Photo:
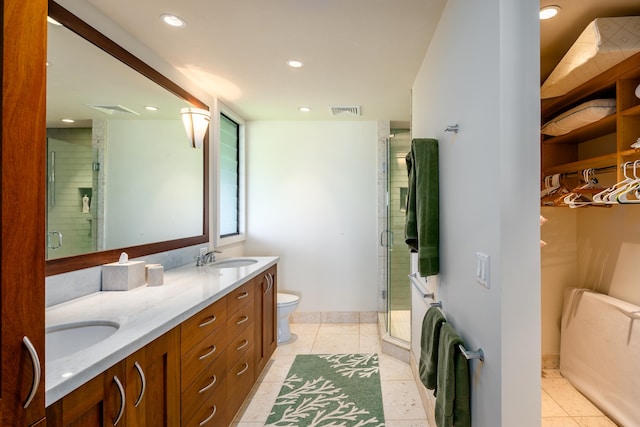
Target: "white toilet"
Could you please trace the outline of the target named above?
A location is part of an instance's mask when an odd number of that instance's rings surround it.
[[[299,297],[295,295],[284,293],[277,293],[277,314],[278,318],[277,325],[278,330],[277,333],[277,340],[278,344],[285,344],[296,339],[295,335],[292,336],[289,324],[289,317],[297,308],[299,301]]]

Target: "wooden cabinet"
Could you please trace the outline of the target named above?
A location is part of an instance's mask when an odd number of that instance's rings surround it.
[[[126,358],[126,427],[165,426],[180,425],[180,338],[179,329],[175,328]]]
[[[50,426],[113,426],[117,420],[117,426],[135,427],[176,426],[228,426],[246,398],[277,345],[276,304],[276,265],[186,320],[178,326],[47,408],[47,420]]]
[[[640,81],[640,52],[571,91],[565,95],[542,101],[541,123],[545,123],[566,110],[589,100],[601,98],[616,98],[616,113],[610,116],[561,136],[541,138],[541,158],[542,176],[580,171],[587,168],[602,168],[617,167],[625,162],[640,159],[640,151],[631,147],[640,137],[640,100],[633,94]],[[622,171],[618,168],[618,180],[622,180]]]
[[[228,340],[226,359],[227,371],[227,400],[226,411],[230,422],[249,393],[255,381],[254,352],[255,346],[254,340],[255,314],[254,307],[256,287],[253,279],[228,294],[226,298],[228,314],[226,329]]]
[[[126,427],[125,413],[126,401],[124,380],[126,376],[126,362],[122,361],[91,380],[47,408],[47,420],[49,426],[80,427],[111,426]]]
[[[260,375],[277,346],[277,266],[273,266],[255,279],[256,292],[255,297],[255,316],[256,320],[255,333],[255,339],[256,345],[255,352],[256,378]]]
[[[2,90],[1,183],[2,198],[0,220],[2,227],[0,281],[0,425],[6,427],[35,425],[44,426],[45,407],[44,388],[44,334],[45,232],[44,228],[45,184],[45,165],[46,71],[46,26],[47,2],[43,0],[24,1],[3,0]],[[40,360],[31,358],[30,344]],[[37,374],[38,365],[40,369],[39,382]]]
[[[227,415],[224,402],[226,398],[226,359],[225,355],[227,343],[226,325],[227,321],[227,298],[222,298],[185,321],[181,326],[181,425],[228,425]]]
[[[47,408],[47,419],[49,426],[79,427],[104,426],[132,427],[155,426],[176,426],[180,424],[180,376],[179,331],[177,328],[168,332]]]

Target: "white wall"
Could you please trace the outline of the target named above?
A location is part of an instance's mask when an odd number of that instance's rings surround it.
[[[577,263],[578,255],[577,237],[578,233],[577,228],[578,209],[574,209],[551,207],[542,207],[541,214],[548,220],[541,228],[541,239],[548,244],[541,250],[541,332],[542,336],[541,347],[543,362],[551,363],[550,368],[555,363],[557,368],[558,359],[560,351],[560,334],[564,292],[566,288],[580,286]]]
[[[637,221],[640,216],[640,205],[616,205],[610,208],[596,208],[580,209],[578,213],[577,228],[577,239],[578,255],[577,270],[578,286],[595,290],[640,306],[640,292],[638,292],[638,272],[637,268],[640,257],[640,228]]]
[[[203,152],[190,147],[181,120],[108,120],[105,147],[105,247],[109,249],[174,239],[202,234]]]
[[[537,17],[539,3],[535,1],[490,0],[483,2],[468,0],[448,0],[413,89],[412,123],[413,137],[436,137],[440,140],[441,271],[438,298],[442,300],[445,314],[470,349],[484,348],[485,363],[471,362],[473,425],[479,427],[540,427],[540,270],[538,201],[539,189],[539,31]],[[490,290],[481,286],[475,281],[476,251],[490,255]],[[447,125],[460,124],[459,134],[442,132]]]
[[[280,255],[279,272],[279,289],[301,295],[300,312],[377,311],[377,234],[376,230],[377,194],[376,186],[377,122],[319,122],[259,121],[246,124],[247,200],[247,239],[244,252],[249,255]]]

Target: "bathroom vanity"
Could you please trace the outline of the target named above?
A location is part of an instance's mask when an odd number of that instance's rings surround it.
[[[159,425],[182,426],[229,426],[277,346],[276,316],[277,272],[277,257],[253,257],[254,263],[240,267],[211,264],[200,267],[191,264],[165,272],[165,285],[154,287],[144,287],[126,291],[100,292],[51,307],[45,312],[48,331],[57,329],[54,325],[117,325],[115,332],[95,344],[68,355],[59,355],[46,363],[46,380],[47,424],[53,426],[84,426],[88,425],[151,426]]]

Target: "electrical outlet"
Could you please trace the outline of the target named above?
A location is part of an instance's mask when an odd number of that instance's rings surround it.
[[[489,255],[478,252],[476,254],[476,278],[477,282],[488,289],[490,288],[490,259]]]
[[[200,256],[205,255],[208,251],[208,247],[201,247],[200,250]]]

